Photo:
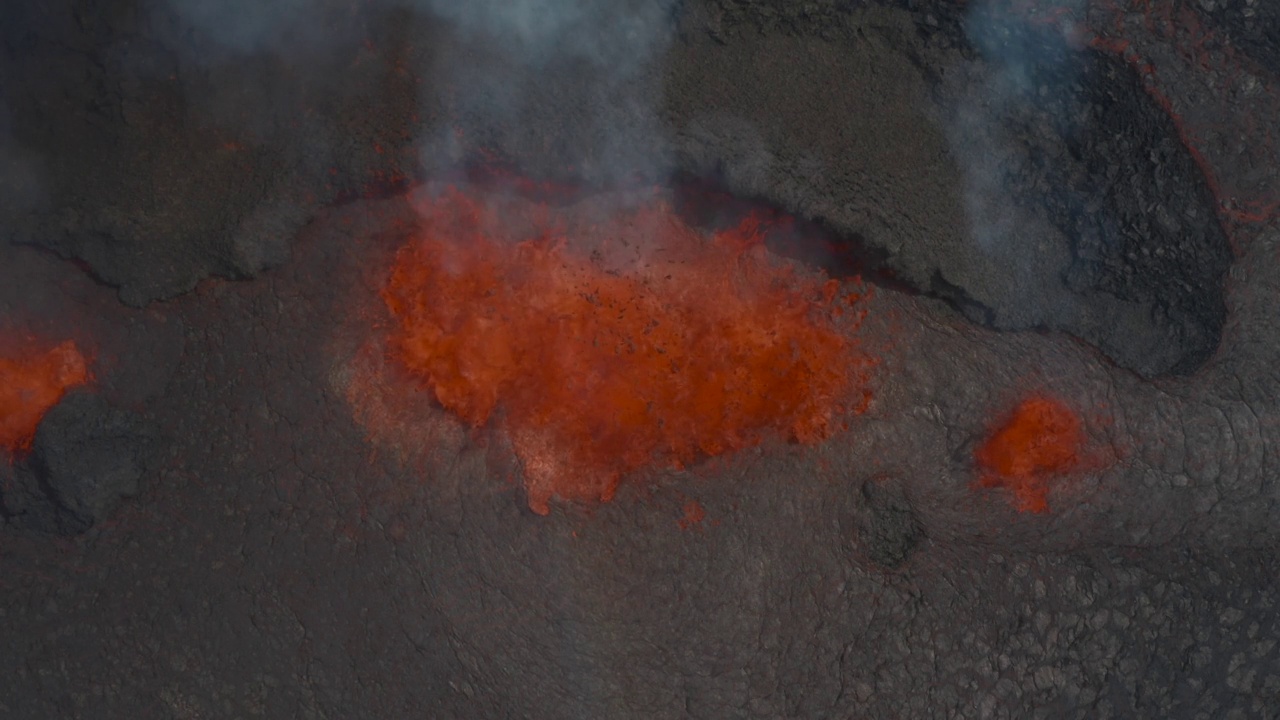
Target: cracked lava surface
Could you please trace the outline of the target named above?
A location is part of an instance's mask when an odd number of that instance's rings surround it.
[[[282,153],[250,127],[208,167],[155,128],[178,127],[208,139],[182,102],[142,104],[111,62],[85,73],[83,47],[49,32],[29,48],[36,87],[61,60],[141,137],[106,135],[120,153],[87,174],[77,162],[48,166],[49,188],[72,212],[39,214],[31,237],[0,247],[0,305],[51,340],[34,354],[0,352],[19,397],[14,445],[28,444],[31,422],[78,372],[74,355],[40,355],[69,336],[91,352],[95,406],[129,410],[159,430],[158,450],[117,450],[111,413],[62,420],[63,436],[35,443],[55,461],[95,455],[139,470],[138,494],[80,536],[51,538],[26,529],[16,488],[39,488],[38,462],[0,463],[6,518],[0,561],[5,654],[0,652],[0,713],[18,717],[934,717],[1269,717],[1280,696],[1276,563],[1279,234],[1275,225],[1274,80],[1200,31],[1193,3],[1001,3],[1052,29],[1069,22],[1077,49],[1135,88],[1166,120],[1112,147],[1135,170],[1104,189],[1136,201],[1133,218],[1228,228],[1232,247],[1221,345],[1190,375],[1142,377],[1064,332],[1003,332],[937,295],[864,288],[761,253],[742,226],[705,234],[622,192],[557,204],[463,188],[446,208],[437,194],[331,203],[322,183],[357,186],[376,171],[407,178],[421,156],[413,140],[449,134],[430,123],[471,113],[466,101],[422,110],[411,45],[442,57],[459,50],[395,13],[374,37],[397,57],[380,77],[377,46],[359,45],[359,76],[336,74],[359,94],[330,127],[321,101],[303,113],[282,99],[281,139],[342,138],[331,149],[300,142]],[[762,31],[732,14],[757,2],[703,4],[677,39],[670,98],[690,102],[666,130],[696,171],[726,160],[738,196],[763,196],[856,223],[892,252],[938,251],[939,268],[961,267],[944,240],[973,241],[935,133],[915,112],[930,101],[918,59],[947,79],[983,71],[933,24],[962,3],[936,3],[920,13],[863,3],[806,36],[793,2],[764,5]],[[590,105],[550,74],[533,77],[529,135],[470,128],[467,137],[502,143],[519,164],[589,144],[588,132],[556,112]],[[178,67],[188,98],[225,87],[238,99],[260,66],[248,63],[225,75]],[[631,251],[658,238],[679,250],[680,289]],[[687,396],[690,378],[740,381],[748,392]],[[1204,178],[1187,180],[1164,152],[1184,146]],[[115,18],[68,15],[77,32],[107,32]],[[97,159],[94,142],[58,149],[76,125],[42,148]],[[761,126],[760,134],[718,122],[724,108]],[[956,280],[953,292],[982,290],[981,272]],[[560,309],[569,321],[530,317],[534,307]],[[549,403],[528,390],[532,382],[556,384]],[[631,309],[661,321],[646,336]],[[58,101],[46,106],[57,120],[78,118]],[[671,354],[698,374],[665,372]],[[94,182],[65,192],[62,173]],[[250,175],[218,175],[223,164],[253,169]],[[1174,230],[1159,249],[1186,249]],[[1208,202],[1167,202],[1177,190]],[[155,68],[173,61],[161,40]],[[59,258],[81,258],[93,277]]]

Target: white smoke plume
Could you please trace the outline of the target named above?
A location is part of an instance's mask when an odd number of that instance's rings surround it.
[[[1054,232],[1012,200],[1014,187],[1033,161],[1029,156],[1027,138],[1011,136],[1010,117],[1019,122],[1049,122],[1057,128],[1070,128],[1074,118],[1058,116],[1054,93],[1074,85],[1081,66],[1068,40],[1074,19],[1084,8],[1085,0],[1059,0],[1049,13],[1022,4],[1020,13],[1006,0],[979,0],[970,6],[964,27],[969,40],[985,62],[962,83],[963,93],[951,100],[954,104],[946,124],[949,143],[965,179],[964,197],[971,236],[985,261],[1012,291],[1026,300],[1020,310],[1041,317],[1047,308],[1032,307],[1044,301],[1044,283],[1054,281],[1053,258],[1033,241],[1041,232]]]
[[[375,0],[370,5],[334,0],[164,0],[168,23],[191,32],[177,42],[193,62],[215,68],[262,55],[287,56],[300,74],[315,69],[307,81],[313,87],[329,81],[322,69],[324,57],[363,41],[381,49],[378,23],[360,24],[381,13],[401,13],[410,34],[430,25],[435,52],[410,70],[423,78],[424,105],[446,96],[449,127],[423,128],[423,160],[428,172],[456,160],[453,131],[499,146],[485,148],[499,151],[560,143],[559,155],[584,177],[607,181],[629,174],[660,176],[665,169],[665,140],[655,112],[661,90],[644,74],[670,41],[674,0]],[[220,100],[208,104],[222,117],[232,115]],[[260,106],[273,101],[255,90],[252,101]],[[531,117],[548,127],[529,129]],[[334,86],[337,95],[350,90]]]

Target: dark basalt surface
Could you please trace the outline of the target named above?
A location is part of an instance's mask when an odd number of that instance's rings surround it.
[[[1223,321],[1222,280],[1229,253],[1209,192],[1166,114],[1149,99],[1132,70],[1116,57],[1068,48],[1059,34],[997,14],[965,16],[954,5],[736,2],[690,4],[670,11],[678,39],[624,79],[573,58],[531,65],[402,7],[373,5],[344,13],[333,3],[305,15],[268,16],[258,34],[229,39],[210,24],[226,18],[124,0],[88,4],[64,3],[5,8],[3,85],[4,232],[9,241],[41,245],[80,262],[132,306],[174,296],[206,277],[248,278],[285,259],[292,234],[322,205],[495,153],[529,175],[604,184],[696,174],[820,221],[881,251],[897,278],[953,303],[973,320],[1001,329],[1051,328],[1085,339],[1122,366],[1148,376],[1194,371],[1216,348]],[[303,29],[268,41],[269,32],[304,21]]]
[[[138,495],[140,481],[158,444],[157,431],[132,413],[111,406],[98,395],[77,389],[68,394],[42,420],[30,455],[10,466],[6,482],[0,484],[0,509],[10,527],[40,533],[79,534],[111,518],[121,501]]]
[[[981,52],[992,58],[1002,76],[994,89],[1004,106],[976,128],[966,114],[974,109],[962,100],[957,119],[962,129],[988,133],[986,145],[969,145],[969,152],[1000,156],[998,168],[978,158],[979,172],[996,174],[996,181],[970,173],[971,206],[1010,204],[1007,212],[985,208],[969,216],[979,245],[989,247],[994,258],[1021,267],[1041,267],[1027,273],[1042,282],[994,292],[995,302],[979,304],[994,327],[1038,326],[1069,332],[1097,346],[1120,365],[1146,375],[1194,372],[1217,348],[1226,314],[1222,288],[1231,253],[1210,189],[1166,111],[1152,101],[1135,72],[1114,55],[1069,49],[1059,36],[1001,24],[972,33]],[[1044,265],[1046,236],[1068,244],[1067,267]],[[967,279],[941,262],[940,275],[965,290],[983,283]],[[1042,317],[1018,317],[1029,307],[1041,307]]]
[[[80,262],[100,281],[119,288],[121,301],[137,307],[186,292],[206,277],[248,278],[286,258],[290,239],[321,205],[397,170],[379,156],[378,148],[394,149],[408,131],[408,116],[416,111],[412,89],[389,70],[395,57],[380,55],[358,64],[362,49],[349,17],[326,17],[323,4],[311,9],[309,19],[332,31],[319,51],[297,50],[283,38],[257,50],[226,47],[162,3],[108,0],[101,2],[9,3],[0,12],[0,34],[5,60],[0,66],[1,158],[4,162],[3,234],[9,242],[39,245]],[[247,16],[253,6],[237,8]]]
[[[1258,0],[1213,0],[1209,2],[1186,3],[1185,7],[1202,16],[1208,28],[1219,32],[1235,48],[1273,73],[1280,72],[1280,6]]]
[[[1210,191],[1170,118],[1144,90],[1135,72],[1117,56],[1070,46],[1058,28],[1033,26],[1002,10],[965,15],[952,6],[914,7],[910,15],[882,12],[873,5],[726,2],[710,13],[708,34],[726,50],[708,50],[688,65],[710,64],[704,83],[680,95],[692,108],[718,85],[734,88],[735,116],[753,117],[754,133],[740,140],[726,133],[692,151],[700,166],[717,169],[738,192],[763,196],[835,226],[888,251],[887,266],[913,286],[946,299],[976,322],[1003,329],[1043,328],[1067,332],[1091,343],[1120,365],[1147,376],[1192,372],[1215,351],[1224,321],[1223,278],[1231,254]],[[807,57],[804,67],[757,59],[760,54]],[[744,84],[736,74],[753,64],[762,69]],[[833,112],[812,113],[819,97]],[[916,151],[886,152],[892,146],[913,146]],[[823,40],[777,41],[778,36]]]
[[[1090,14],[1099,43],[1045,20],[1053,6],[921,0],[445,2],[60,0],[0,6],[0,331],[77,342],[93,359],[93,387],[71,393],[44,418],[31,455],[0,461],[0,713],[2,718],[286,718],[1271,717],[1280,703],[1276,496],[1280,447],[1280,236],[1263,200],[1280,179],[1265,138],[1278,119],[1255,111],[1277,84],[1262,70],[1237,87],[1235,66],[1188,63],[1153,16]],[[776,442],[728,458],[627,479],[609,504],[555,504],[545,518],[526,509],[518,465],[502,436],[464,427],[423,396],[398,397],[414,411],[368,405],[371,389],[355,382],[379,362],[382,273],[416,218],[402,191],[420,179],[465,179],[478,163],[513,203],[530,190],[500,167],[568,191],[555,202],[625,203],[629,188],[688,179],[801,216],[786,239],[794,258],[876,279],[856,343],[876,358],[872,405],[829,441],[813,448]],[[1049,487],[1049,514],[1018,514],[1004,489],[977,488],[973,450],[1020,399],[1043,391],[1081,413],[1090,467]],[[1274,12],[1259,2],[1148,3],[1201,19],[1258,64],[1275,70]],[[691,204],[688,213],[711,225],[733,213]],[[557,7],[569,14],[503,14]]]

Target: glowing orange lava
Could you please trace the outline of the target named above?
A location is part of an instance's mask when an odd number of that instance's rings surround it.
[[[984,487],[1005,487],[1013,493],[1018,509],[1027,512],[1042,513],[1048,510],[1047,498],[1048,480],[1077,469],[1082,465],[1081,455],[1084,439],[1081,420],[1072,410],[1056,400],[1041,396],[1025,399],[1015,410],[1012,416],[976,450],[975,457],[981,470],[980,484]]]
[[[57,403],[69,388],[87,383],[89,376],[86,360],[73,341],[67,341],[46,352],[19,359],[0,358],[0,445],[15,455],[30,449],[38,426],[45,413]]]
[[[525,202],[485,202],[454,190],[421,202],[422,233],[400,250],[382,297],[397,322],[392,338],[393,352],[446,408],[477,428],[492,421],[507,431],[524,467],[529,505],[537,513],[547,514],[549,499],[609,500],[623,474],[652,465],[674,467],[758,444],[771,435],[810,444],[825,439],[841,426],[841,415],[865,403],[864,362],[853,352],[847,334],[858,318],[841,307],[854,299],[836,299],[839,283],[797,269],[767,254],[754,220],[708,238],[686,225],[665,202],[652,198],[633,208],[557,209]]]

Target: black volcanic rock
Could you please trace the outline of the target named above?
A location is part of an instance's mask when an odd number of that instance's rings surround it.
[[[38,429],[30,462],[31,468],[59,512],[58,528],[64,532],[79,532],[107,518],[122,499],[137,495],[139,480],[146,468],[148,455],[154,444],[155,430],[134,414],[111,406],[99,395],[86,392],[72,392],[47,413]]]
[[[909,557],[923,538],[923,532],[901,484],[889,478],[874,478],[863,484],[862,493],[865,507],[858,521],[859,537],[867,557],[875,563],[890,569],[901,566]]]

